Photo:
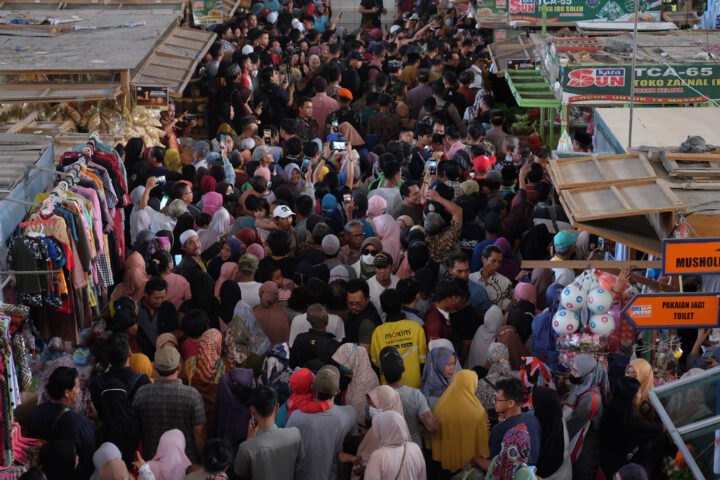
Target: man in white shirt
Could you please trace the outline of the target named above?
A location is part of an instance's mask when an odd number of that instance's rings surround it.
[[[261,283],[254,281],[254,274],[258,267],[259,261],[256,257],[250,254],[246,254],[241,256],[238,262],[238,267],[240,280],[238,284],[241,290],[241,299],[252,308],[260,303],[259,290],[262,285]]]
[[[555,235],[553,240],[555,256],[550,261],[561,261],[572,260],[576,252],[576,243],[579,237],[567,231],[561,231]],[[573,270],[565,268],[553,268],[555,282],[563,286],[567,286],[575,280],[575,274]]]
[[[369,288],[370,301],[374,304],[378,312],[382,312],[380,300],[380,296],[387,288],[395,288],[399,280],[399,278],[392,274],[393,261],[392,256],[385,252],[380,252],[375,256],[374,265],[376,274],[367,281]],[[384,322],[385,318],[384,313],[380,315]]]
[[[512,288],[512,283],[508,278],[497,272],[501,264],[503,255],[501,249],[494,245],[487,245],[483,251],[482,258],[483,265],[482,269],[477,272],[470,274],[469,280],[479,283],[484,287],[489,297],[492,304],[496,305],[504,311],[508,309],[512,303],[514,296]]]

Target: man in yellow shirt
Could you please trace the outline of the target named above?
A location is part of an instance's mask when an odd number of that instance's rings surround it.
[[[421,325],[414,321],[406,319],[402,312],[402,306],[400,294],[394,289],[387,289],[380,296],[380,304],[386,315],[386,322],[380,325],[374,330],[371,342],[371,359],[374,365],[379,368],[380,364],[379,356],[382,349],[389,346],[396,348],[403,360],[406,369],[402,375],[402,383],[411,387],[419,388],[421,384],[421,372],[420,365],[425,363],[427,352],[427,346],[425,334]],[[381,378],[383,385],[386,379]]]

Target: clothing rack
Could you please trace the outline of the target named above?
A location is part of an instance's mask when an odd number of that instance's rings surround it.
[[[6,277],[0,284],[0,291],[9,283],[14,280],[16,275],[28,275],[51,274],[56,274],[60,273],[63,269],[58,269],[56,270],[50,270],[28,271],[20,271],[12,270],[0,271],[0,275],[6,275]]]

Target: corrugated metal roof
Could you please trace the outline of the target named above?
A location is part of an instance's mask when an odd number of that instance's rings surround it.
[[[27,166],[33,165],[39,161],[43,154],[52,144],[52,138],[47,136],[24,134],[8,134],[0,133],[0,196],[7,196],[24,178],[27,171]]]

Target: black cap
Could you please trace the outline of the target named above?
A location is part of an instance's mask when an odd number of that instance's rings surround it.
[[[504,114],[502,110],[498,109],[492,109],[489,114],[490,115],[490,119],[496,121],[503,121],[504,119]]]
[[[391,255],[385,252],[379,252],[375,257],[373,263],[375,267],[384,268],[393,265],[393,260]]]

